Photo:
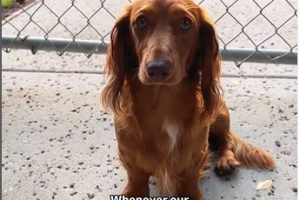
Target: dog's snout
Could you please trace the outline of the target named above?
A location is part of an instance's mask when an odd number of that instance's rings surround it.
[[[147,74],[150,80],[155,81],[163,81],[167,79],[169,77],[170,73],[171,65],[172,65],[170,61],[166,60],[154,60],[147,63]]]

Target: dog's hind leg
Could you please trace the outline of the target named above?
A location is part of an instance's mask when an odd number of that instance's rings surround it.
[[[219,156],[216,166],[215,171],[217,175],[226,175],[232,173],[237,166],[242,165],[264,169],[273,169],[275,166],[275,161],[269,153],[264,150],[247,143],[235,134],[229,131],[230,125],[229,112],[224,104],[219,113],[215,122],[211,125],[209,139],[209,143],[212,150],[217,152]]]
[[[229,114],[227,109],[225,105],[223,105],[219,113],[215,122],[210,126],[209,141],[210,149],[218,154],[218,158],[217,163],[215,169],[216,174],[220,176],[231,174],[240,163],[235,157],[232,147],[232,145],[230,135],[231,134],[229,130],[230,128]]]

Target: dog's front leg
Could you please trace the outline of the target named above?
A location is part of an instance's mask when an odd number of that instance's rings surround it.
[[[195,177],[194,178],[190,178],[186,177],[182,182],[180,192],[178,196],[183,197],[188,197],[189,199],[190,200],[205,200],[200,190],[199,189],[199,179]]]
[[[180,174],[181,180],[180,182],[179,193],[178,193],[180,197],[187,197],[191,200],[205,200],[204,196],[200,190],[199,185],[201,177],[205,174],[205,170],[204,169],[208,162],[209,157],[209,153],[207,149],[207,145],[202,145],[203,149],[198,152],[194,153],[189,161],[189,165],[187,165],[184,171]]]
[[[126,168],[128,176],[128,182],[126,187],[123,192],[124,195],[128,197],[148,197],[149,195],[149,188],[148,183],[150,175],[149,175],[142,171],[138,169],[134,166],[131,166],[130,169]]]

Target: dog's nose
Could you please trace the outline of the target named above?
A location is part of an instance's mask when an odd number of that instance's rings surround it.
[[[167,78],[170,74],[171,65],[172,65],[170,61],[164,60],[154,60],[147,63],[147,73],[150,80],[155,81],[163,81],[167,79]]]

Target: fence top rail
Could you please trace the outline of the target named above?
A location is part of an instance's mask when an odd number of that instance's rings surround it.
[[[88,57],[95,53],[105,53],[108,44],[109,36],[118,12],[132,0],[118,0],[112,1],[96,0],[84,1],[74,0],[70,1],[52,0],[33,0],[27,2],[36,2],[29,5],[17,3],[21,1],[15,1],[11,7],[7,8],[3,8],[2,30],[4,34],[2,41],[4,47],[4,51],[9,52],[14,48],[30,49],[34,53],[39,50],[56,51],[58,55],[62,55],[66,52],[79,52],[84,54]],[[218,36],[221,53],[223,60],[229,60],[234,62],[238,67],[245,62],[256,62],[290,64],[297,64],[297,29],[297,0],[284,0],[280,1],[274,0],[265,1],[251,0],[236,0],[232,1],[216,0],[196,0],[194,1],[206,8],[214,21]],[[14,38],[11,38],[10,34],[14,34]]]
[[[94,53],[104,54],[109,44],[109,41],[86,40],[74,39],[55,38],[33,37],[16,38],[15,36],[9,35],[4,35],[1,40],[4,51],[9,52],[12,48],[17,49],[30,49],[33,54],[40,50],[50,51],[51,50],[56,49],[59,55],[63,55],[64,51],[75,52],[83,52],[89,57]],[[237,60],[236,64],[238,65],[246,60],[249,62],[269,62],[270,60],[274,63],[289,64],[297,64],[297,52],[295,52],[279,49],[273,49],[241,48],[220,48],[220,52],[223,60],[228,61],[233,59]]]

